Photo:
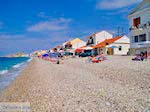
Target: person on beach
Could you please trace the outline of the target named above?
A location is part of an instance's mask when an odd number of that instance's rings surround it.
[[[145,50],[144,59],[147,60],[148,56],[148,52],[146,51]]]
[[[102,61],[106,60],[105,59],[104,53],[102,52],[100,56],[101,60]]]
[[[141,61],[145,61],[144,60],[145,53],[143,52],[141,52],[140,56],[141,54]]]
[[[142,52],[134,58],[131,60],[136,61],[144,61],[144,58],[145,60],[147,56],[146,56],[144,52]],[[147,54],[147,53],[146,52],[146,54]]]
[[[89,56],[88,59],[87,63],[88,62],[92,62],[92,60],[93,56]]]
[[[137,55],[136,57],[131,60],[133,61],[141,61],[141,55]]]
[[[104,61],[104,53],[102,52],[101,54],[96,56],[96,59],[102,61]]]

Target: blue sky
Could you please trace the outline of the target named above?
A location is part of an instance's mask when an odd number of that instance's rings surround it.
[[[128,23],[127,14],[142,0],[0,0],[0,56],[17,52],[22,51],[29,53],[35,50],[42,49],[48,49],[54,46],[62,43],[67,40],[71,38],[78,37],[85,40],[87,36],[97,31],[106,30],[115,35],[117,31],[117,26],[123,27],[126,34],[128,33]]]

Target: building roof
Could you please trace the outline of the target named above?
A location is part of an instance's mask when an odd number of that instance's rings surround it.
[[[72,45],[76,43],[80,43],[84,42],[84,41],[78,38],[74,38],[76,39],[69,40],[64,43],[63,42],[63,46],[69,43],[70,44]]]
[[[136,8],[131,11],[131,13],[129,13],[129,16],[135,13],[144,9],[148,9],[149,8],[150,10],[150,0],[143,0]]]
[[[110,39],[106,39],[103,41],[92,47],[95,48],[99,48],[104,47],[113,43],[121,38],[121,36],[118,36]]]
[[[114,42],[117,43],[128,43],[129,44],[130,43],[130,39],[125,35],[119,39]]]
[[[105,33],[103,34],[107,33],[110,34],[110,33],[104,30],[102,31],[101,31],[94,33],[87,37],[88,38],[89,38],[96,35],[100,33]]]
[[[84,41],[78,38],[76,38],[71,40],[70,41],[71,45],[72,44],[84,42]]]

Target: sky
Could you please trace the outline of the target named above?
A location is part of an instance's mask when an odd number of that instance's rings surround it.
[[[36,50],[45,49],[49,49],[66,41],[70,39],[78,37],[86,41],[86,37],[89,35],[99,31],[105,30],[111,33],[115,36],[117,33],[117,27],[123,27],[125,34],[128,34],[128,20],[127,16],[129,13],[141,0],[0,0],[0,56],[2,56],[19,52],[23,52],[28,53],[32,52]]]

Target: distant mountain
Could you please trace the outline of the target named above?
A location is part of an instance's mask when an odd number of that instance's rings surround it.
[[[11,54],[5,57],[29,57],[29,55],[24,53],[25,52],[18,52],[20,53],[12,54]]]

